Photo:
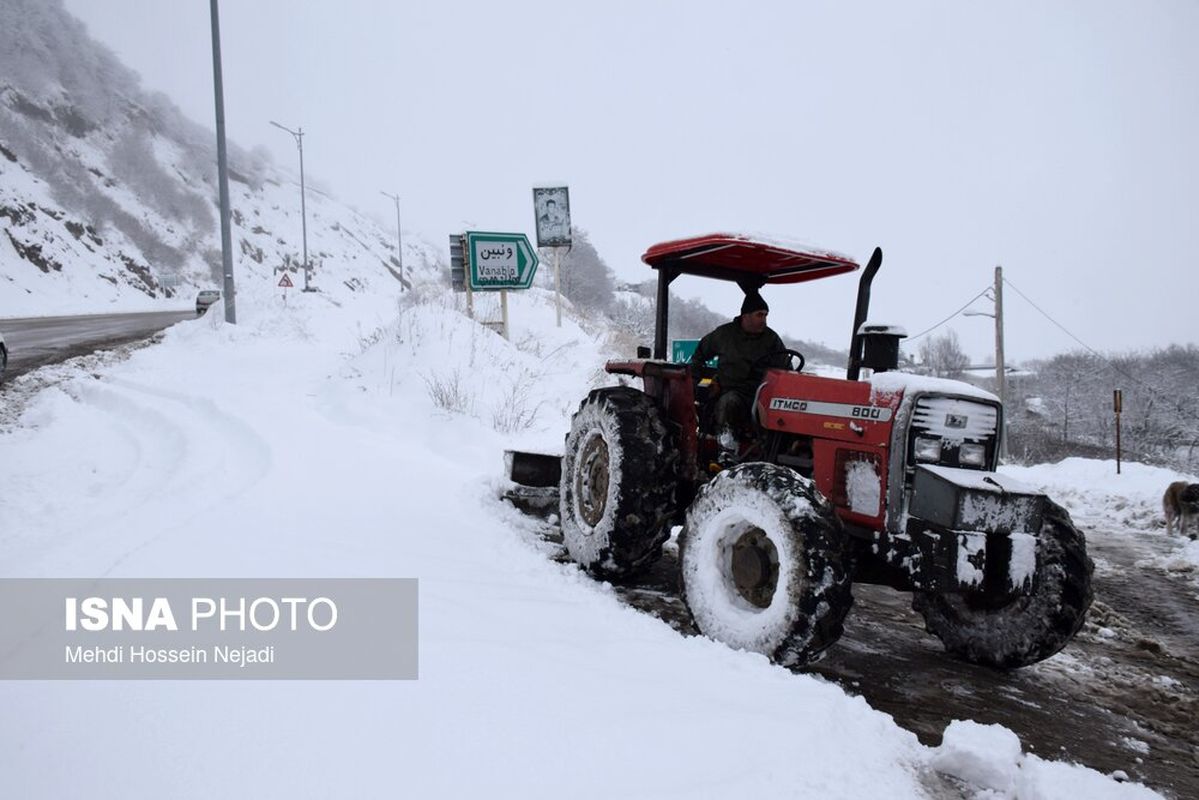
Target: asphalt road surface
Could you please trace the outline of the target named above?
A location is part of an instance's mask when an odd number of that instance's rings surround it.
[[[36,368],[101,349],[112,347],[146,338],[177,322],[196,317],[193,311],[154,312],[54,317],[0,318],[0,333],[4,334],[9,354],[9,364],[5,378],[10,379]]]
[[[1193,573],[1169,573],[1154,565],[1154,559],[1178,547],[1179,540],[1157,532],[1122,530],[1102,520],[1074,520],[1087,536],[1089,553],[1095,562],[1094,599],[1086,624],[1074,641],[1055,657],[1020,670],[1000,671],[958,661],[948,656],[911,607],[911,596],[882,587],[854,584],[854,602],[841,639],[805,671],[824,677],[887,713],[929,746],[939,745],[944,728],[954,719],[1003,724],[1019,736],[1026,751],[1047,759],[1079,763],[1109,775],[1117,770],[1165,795],[1180,800],[1199,797],[1199,583]],[[679,593],[677,550],[672,540],[660,560],[641,575],[613,584],[618,595],[631,606],[659,618],[684,635],[698,635]],[[557,526],[544,524],[540,536],[556,545],[555,559],[569,562]]]

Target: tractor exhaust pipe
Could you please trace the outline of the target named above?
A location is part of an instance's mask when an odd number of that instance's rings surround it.
[[[847,372],[847,379],[855,381],[859,379],[862,363],[862,336],[860,331],[868,315],[871,285],[873,280],[881,265],[882,257],[882,249],[876,246],[860,279],[856,305]]]

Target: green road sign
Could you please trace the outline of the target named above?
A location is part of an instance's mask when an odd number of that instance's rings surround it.
[[[671,343],[671,361],[675,363],[684,363],[689,362],[691,357],[697,348],[699,343],[699,339],[674,339]]]
[[[671,356],[670,360],[675,363],[689,363],[699,345],[700,339],[673,339],[671,342]],[[716,366],[719,358],[713,358],[706,362],[706,366]]]
[[[536,254],[525,234],[468,231],[466,235],[469,264],[470,284],[472,290],[480,291],[510,289],[526,289],[530,287],[539,262]]]

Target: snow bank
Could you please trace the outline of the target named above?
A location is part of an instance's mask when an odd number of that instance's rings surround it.
[[[935,770],[959,780],[980,791],[977,796],[989,800],[1075,800],[1079,798],[1125,798],[1129,800],[1161,797],[1156,793],[1138,784],[1113,785],[1113,780],[1093,770],[1075,765],[1045,761],[1034,755],[1023,755],[1019,737],[1001,725],[986,725],[971,721],[952,721],[945,731],[942,744],[934,752],[930,762]]]
[[[1116,461],[1069,458],[1057,463],[1031,466],[1005,465],[999,471],[1039,488],[1068,510],[1084,528],[1098,525],[1126,530],[1135,535],[1166,535],[1161,499],[1166,488],[1173,481],[1199,482],[1199,477],[1181,474],[1171,470],[1137,463],[1121,463],[1121,474],[1116,474]],[[1172,571],[1199,574],[1199,545],[1176,535],[1168,541],[1170,546],[1168,554],[1153,560],[1156,567]]]

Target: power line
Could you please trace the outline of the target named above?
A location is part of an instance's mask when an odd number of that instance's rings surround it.
[[[1106,361],[1105,357],[1080,339],[1058,322],[1029,298],[1005,277],[1002,281],[1011,288],[1020,296],[1047,319],[1085,349],[1094,355]]]
[[[951,320],[967,308],[976,300],[983,296],[991,287],[989,285],[981,291],[946,318],[927,329],[913,336],[907,337],[907,342],[909,343],[927,334]]]
[[[1105,364],[1107,368],[1124,377],[1143,388],[1151,394],[1160,396],[1168,401],[1172,399],[1171,394],[1152,385],[1126,371],[1076,336],[1034,302],[1005,277],[1002,281],[1042,315],[1085,349]],[[1195,420],[1199,419],[1195,414],[1179,404],[1173,409],[1182,416]]]

